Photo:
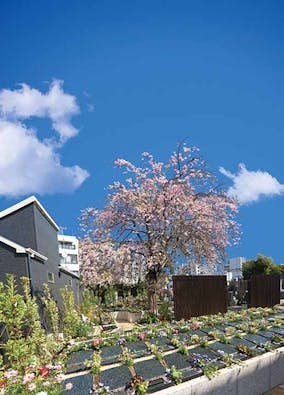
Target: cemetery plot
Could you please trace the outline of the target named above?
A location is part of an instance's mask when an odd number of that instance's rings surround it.
[[[93,386],[93,376],[90,374],[86,374],[82,375],[79,375],[71,378],[64,381],[64,386],[65,388],[65,384],[70,383],[73,385],[72,389],[67,391],[63,391],[63,395],[88,395],[91,393]]]
[[[154,359],[148,359],[148,360],[137,362],[134,365],[135,370],[138,375],[141,376],[151,384],[151,382],[161,378],[165,375],[165,368],[158,360]]]
[[[210,332],[217,331],[221,334],[224,334],[224,331],[219,328],[221,327],[214,327],[210,326],[212,327],[202,327],[201,330],[203,333],[203,335],[201,336],[208,335]]]
[[[269,330],[280,335],[284,336],[284,328],[283,326],[281,327],[271,327]]]
[[[136,342],[130,342],[126,344],[127,348],[131,354],[132,355],[135,357],[140,357],[148,355],[151,352],[149,352],[146,344],[142,341],[138,341]]]
[[[217,341],[209,344],[209,347],[216,352],[218,352],[218,350],[222,350],[224,352],[230,355],[237,354],[237,350],[231,345],[229,344],[225,344]]]
[[[256,344],[255,343],[248,340],[244,338],[244,336],[242,337],[234,337],[230,339],[230,343],[234,345],[235,346],[244,345],[250,348],[255,348],[256,346]]]
[[[120,356],[122,353],[122,349],[120,345],[117,345],[113,346],[108,346],[102,347],[101,351],[102,365],[106,365],[118,362],[120,361]]]
[[[193,335],[197,335],[199,337],[204,337],[205,335],[205,333],[201,330],[195,330],[191,332],[191,336]],[[214,329],[213,327],[212,330]]]
[[[66,368],[66,373],[71,373],[83,370],[86,370],[87,368],[84,362],[87,361],[91,361],[93,353],[93,350],[80,350],[82,351],[78,351],[71,353],[67,361]]]
[[[192,367],[192,359],[188,356],[183,355],[179,353],[172,353],[174,354],[165,355],[164,360],[169,367],[173,366],[173,365],[178,369],[182,371],[183,381],[189,380],[199,376],[203,374],[200,368],[196,368]]]
[[[263,336],[261,336],[257,334],[247,334],[244,336],[244,340],[245,339],[256,344],[257,345],[259,344],[263,344],[267,342],[267,339]]]
[[[148,341],[149,344],[153,344],[157,346],[161,351],[168,351],[174,349],[174,347],[171,343],[169,339],[166,337],[161,337],[159,338],[153,338]]]
[[[224,333],[229,329],[235,326],[233,325],[232,325],[229,323],[225,325],[220,325],[216,326],[215,330],[216,328],[216,330],[224,332]]]
[[[213,362],[217,361],[218,357],[218,354],[211,350],[207,347],[202,347],[198,346],[191,349],[190,350],[190,356],[197,354],[207,358],[209,362]]]
[[[178,333],[180,334],[176,335],[178,339],[186,344],[188,344],[188,345],[192,343],[191,340],[191,336],[193,335],[186,333]],[[204,333],[203,336],[205,335]]]
[[[279,345],[277,341],[275,341],[274,336],[275,338],[275,333],[269,330],[267,331],[261,331],[256,334],[263,336],[265,339],[266,337],[266,342],[269,344],[272,349],[279,347]],[[283,339],[284,341],[284,338]]]
[[[130,381],[132,377],[130,372],[128,368],[125,366],[117,366],[119,367],[110,368],[102,371],[100,379],[101,383],[108,386],[110,391],[124,391],[124,390],[126,386]]]

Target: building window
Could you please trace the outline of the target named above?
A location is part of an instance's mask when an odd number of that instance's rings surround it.
[[[76,249],[76,247],[73,243],[67,242],[59,242],[59,247],[63,249]]]
[[[48,282],[50,283],[54,283],[55,282],[54,279],[54,273],[52,272],[48,272]]]

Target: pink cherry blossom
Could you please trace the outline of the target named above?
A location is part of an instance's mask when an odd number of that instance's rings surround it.
[[[172,270],[177,262],[183,262],[185,268],[193,262],[205,261],[209,264],[216,264],[224,256],[226,247],[239,241],[239,227],[235,220],[238,207],[236,201],[228,197],[218,186],[218,181],[207,168],[204,160],[198,156],[198,149],[194,147],[188,148],[185,144],[181,144],[176,152],[171,155],[167,163],[157,162],[148,152],[142,155],[144,167],[138,167],[124,159],[118,159],[114,164],[125,169],[125,184],[121,181],[113,183],[110,187],[106,205],[101,209],[87,209],[83,211],[81,219],[84,236],[81,242],[81,274],[85,285],[91,287],[97,285],[102,286],[110,284],[134,284],[140,281],[145,281],[152,301],[151,310],[155,311],[154,296],[159,287],[164,286],[167,271]]]

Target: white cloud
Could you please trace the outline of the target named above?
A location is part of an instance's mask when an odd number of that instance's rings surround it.
[[[275,195],[279,195],[284,194],[284,185],[279,183],[278,180],[267,172],[261,171],[250,171],[246,169],[245,165],[241,163],[239,166],[239,170],[237,174],[234,174],[226,170],[222,167],[218,170],[224,175],[229,178],[233,181],[233,185],[228,190],[228,195],[238,200],[240,204],[245,204],[258,201],[262,196],[267,196],[271,197]]]
[[[37,90],[30,87],[24,83],[19,90],[0,90],[0,195],[13,197],[34,193],[42,195],[60,192],[71,192],[80,186],[89,175],[87,171],[77,166],[66,167],[61,164],[58,148],[63,146],[66,140],[76,135],[78,131],[70,122],[72,116],[79,112],[75,97],[65,93],[62,88],[62,82],[56,80],[50,86],[48,93],[44,94]],[[59,142],[55,138],[48,140],[40,140],[35,129],[32,129],[22,122],[32,117],[50,118],[54,129],[59,135]]]
[[[63,82],[59,80],[54,80],[50,85],[48,93],[42,94],[39,90],[32,88],[26,84],[21,84],[19,89],[13,90],[4,89],[0,91],[0,112],[1,118],[10,119],[19,119],[23,120],[32,117],[49,118],[51,119],[53,128],[59,133],[60,139],[63,143],[68,139],[76,135],[79,131],[70,122],[71,117],[79,113],[79,109],[74,96],[65,93],[62,88]]]

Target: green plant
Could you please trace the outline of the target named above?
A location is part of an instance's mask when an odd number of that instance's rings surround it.
[[[31,295],[29,279],[25,278],[21,278],[23,295],[19,295],[16,284],[15,279],[12,275],[7,275],[7,280],[6,284],[0,282],[0,303],[1,319],[5,324],[5,329],[7,332],[8,340],[5,345],[5,352],[8,360],[5,369],[12,367],[21,373],[25,367],[33,363],[40,365],[46,363],[52,363],[53,358],[59,347],[52,336],[47,336],[41,325],[37,304],[35,300]]]
[[[135,375],[128,384],[125,389],[127,390],[130,389],[134,390],[135,395],[143,395],[147,394],[148,382],[144,380],[142,376],[136,375]]]
[[[189,356],[189,352],[187,348],[178,338],[174,337],[171,340],[171,344],[178,349],[178,350],[181,354]]]
[[[241,345],[237,345],[236,347],[239,352],[246,355],[250,357],[256,356],[258,354],[256,350],[246,346],[247,345],[239,344]]]
[[[44,295],[41,299],[43,304],[44,305],[46,314],[50,324],[51,330],[55,337],[58,339],[59,329],[59,315],[57,305],[55,301],[51,296],[50,290],[47,284],[43,284],[43,287]]]
[[[237,331],[235,334],[235,338],[239,338],[239,339],[243,338],[244,334],[240,331]]]
[[[72,291],[66,286],[60,290],[62,296],[63,304],[63,318],[62,322],[63,324],[63,330],[64,336],[67,338],[86,337],[90,333],[92,328],[90,324],[82,321],[81,317],[75,305],[74,295]]]
[[[222,357],[221,358],[222,362],[224,362],[226,366],[230,366],[232,365],[241,363],[241,360],[238,359],[233,357],[233,356],[227,353],[222,353]]]
[[[192,360],[191,362],[192,366],[196,368],[196,367],[201,369],[204,375],[211,379],[216,375],[219,374],[218,370],[218,366],[211,361],[207,355],[203,355],[196,353],[192,353]]]
[[[208,347],[209,343],[208,339],[206,338],[208,337],[201,337],[199,342],[200,346],[206,348],[204,347]]]
[[[159,317],[161,320],[170,321],[172,317],[171,308],[170,302],[166,301],[162,303],[158,306],[158,313]]]
[[[134,361],[132,356],[129,352],[129,351],[125,349],[122,354],[121,357],[121,362],[125,365],[130,368],[134,366]]]
[[[230,342],[230,338],[226,337],[228,336],[222,335],[221,335],[219,339],[220,342],[224,344],[229,344]]]
[[[178,351],[182,354],[188,356],[189,354],[189,352],[187,348],[184,344],[180,343],[178,347]]]
[[[207,363],[201,360],[199,363],[199,367],[200,367],[204,375],[210,380],[214,377],[219,374],[218,368],[217,365],[216,365],[212,363]]]
[[[99,313],[99,297],[94,294],[93,290],[89,289],[88,289],[83,292],[82,298],[82,302],[80,306],[80,312],[85,316],[92,322],[96,324],[99,324],[100,320]]]
[[[195,335],[192,335],[190,339],[191,341],[191,343],[196,344],[198,344],[200,341],[200,339],[198,335],[194,334]]]
[[[182,381],[182,372],[177,369],[174,365],[172,365],[170,370],[170,374],[176,385],[180,384]]]
[[[150,344],[148,348],[150,352],[154,355],[155,355],[155,356],[158,361],[162,361],[163,359],[163,355],[159,349],[158,349],[157,345],[153,344]]]
[[[101,358],[100,353],[101,352],[97,351],[93,353],[93,355],[91,364],[91,368],[90,370],[93,375],[100,375],[101,371]]]
[[[214,331],[210,331],[208,334],[209,336],[216,340],[218,340],[221,334],[221,332],[217,330],[212,330]]]
[[[272,335],[270,340],[275,343],[282,345],[284,345],[284,337],[278,334],[274,334]]]
[[[150,324],[159,322],[159,318],[154,314],[149,312],[146,312],[142,318],[140,319],[139,323],[142,324]]]
[[[258,343],[258,347],[263,349],[267,352],[272,351],[273,348],[271,343],[269,342],[265,342],[267,343]]]
[[[236,334],[236,329],[233,327],[227,327],[225,332],[225,336],[228,337],[234,336],[235,332]]]

